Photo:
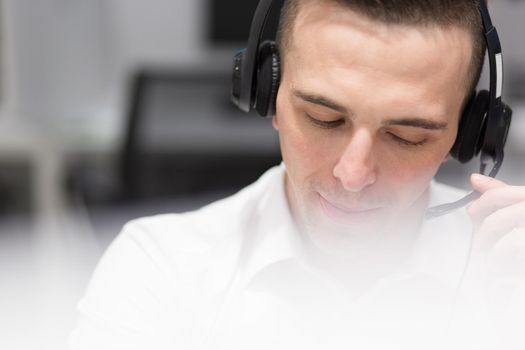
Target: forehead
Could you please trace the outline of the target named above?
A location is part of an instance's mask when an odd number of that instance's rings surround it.
[[[374,21],[356,13],[332,1],[303,1],[292,29],[292,44],[284,56],[285,73],[290,71],[294,77],[294,84],[313,84],[317,87],[338,87],[339,91],[347,91],[362,86],[374,89],[375,93],[389,96],[394,90],[397,97],[402,93],[416,100],[434,101],[447,98],[447,94],[465,95],[468,72],[472,51],[472,44],[470,35],[464,28],[454,27],[391,25]]]

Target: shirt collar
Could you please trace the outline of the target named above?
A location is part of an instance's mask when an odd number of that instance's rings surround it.
[[[289,259],[296,259],[301,260],[304,255],[303,245],[297,228],[292,216],[285,190],[285,182],[286,170],[283,162],[278,167],[271,169],[265,178],[261,179],[264,183],[263,189],[264,191],[256,208],[255,218],[253,222],[254,232],[245,232],[249,238],[244,247],[244,253],[247,258],[244,270],[244,284],[247,285],[260,272],[272,264]]]

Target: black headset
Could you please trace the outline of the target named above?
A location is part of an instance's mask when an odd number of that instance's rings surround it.
[[[503,74],[503,65],[501,45],[497,31],[492,23],[485,0],[479,0],[478,6],[483,23],[489,61],[490,77],[489,90],[473,91],[462,112],[457,135],[455,142],[450,152],[451,156],[462,163],[466,163],[481,153],[480,160],[480,173],[484,174],[488,164],[492,162],[493,166],[488,176],[495,177],[501,167],[504,156],[503,152],[511,122],[512,112],[511,108],[502,102]],[[258,114],[264,117],[272,117],[275,113],[276,98],[280,80],[280,62],[278,49],[274,41],[262,41],[263,34],[274,0],[260,0],[251,25],[247,48],[239,52],[234,56],[233,67],[232,102],[245,112],[256,110]],[[481,195],[475,191],[456,202],[442,205],[427,209],[426,218],[430,218],[440,216],[465,205]]]

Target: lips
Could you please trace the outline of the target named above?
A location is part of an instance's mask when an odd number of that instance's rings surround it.
[[[344,206],[338,203],[335,203],[327,199],[320,194],[319,194],[320,205],[323,212],[326,216],[335,221],[344,224],[361,224],[365,223],[370,220],[374,219],[379,213],[382,207],[350,207]]]

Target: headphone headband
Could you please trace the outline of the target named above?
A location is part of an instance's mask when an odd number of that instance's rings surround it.
[[[242,64],[240,68],[242,78],[240,82],[240,94],[238,101],[234,101],[242,111],[248,112],[252,109],[254,101],[253,100],[253,89],[256,72],[257,62],[257,53],[259,48],[263,33],[270,11],[273,0],[261,0],[258,4],[251,24],[247,47],[243,52]]]
[[[508,128],[503,117],[506,106],[503,105],[501,100],[503,85],[503,59],[501,45],[497,30],[492,23],[485,0],[479,0],[479,9],[483,23],[488,55],[490,77],[489,88],[489,102],[487,114],[487,123],[486,128],[495,132],[486,132],[481,149],[481,161],[486,165],[488,160],[492,160],[497,168],[496,174],[503,160],[503,145],[499,145],[501,137],[499,133],[504,132],[503,129]]]

